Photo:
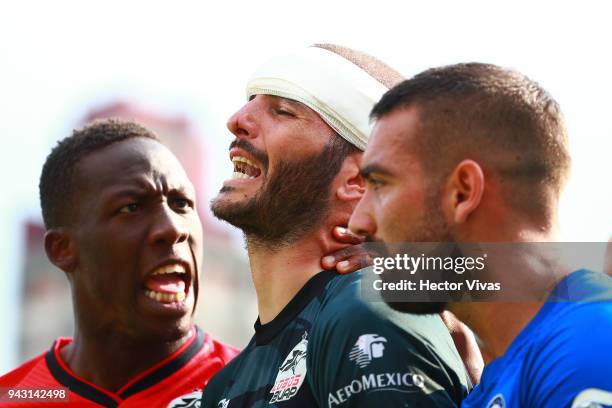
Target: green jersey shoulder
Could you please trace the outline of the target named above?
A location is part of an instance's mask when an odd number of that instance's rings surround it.
[[[412,317],[395,312],[382,303],[378,304],[365,302],[360,298],[360,273],[343,276],[325,270],[312,278],[273,321],[264,325],[255,323],[256,334],[243,352],[218,373],[209,383],[204,393],[203,406],[219,408],[248,407],[291,407],[318,406],[322,407],[411,406],[459,406],[461,400],[467,393],[467,376],[446,328],[438,316]]]

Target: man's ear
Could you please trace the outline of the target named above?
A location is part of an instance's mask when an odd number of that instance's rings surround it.
[[[68,232],[68,231],[62,228],[47,230],[44,239],[45,251],[50,261],[56,266],[67,273],[72,273],[76,267],[77,261],[76,250],[72,238]]]
[[[343,201],[348,201],[359,200],[365,192],[365,182],[360,173],[360,165],[362,153],[354,153],[347,156],[343,163],[341,168],[338,174],[340,178],[340,184],[336,192],[339,199]]]
[[[481,202],[483,196],[485,185],[485,178],[482,169],[478,163],[472,160],[467,159],[458,164],[448,178],[443,195],[443,206],[450,221],[459,224],[465,223],[473,212],[477,209]]]

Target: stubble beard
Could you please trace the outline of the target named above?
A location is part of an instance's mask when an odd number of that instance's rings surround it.
[[[321,152],[301,160],[291,162],[282,160],[275,168],[269,179],[265,179],[260,191],[252,198],[242,201],[229,202],[221,197],[223,193],[233,191],[232,187],[223,187],[218,197],[211,202],[211,210],[216,217],[229,223],[244,231],[248,246],[257,245],[272,249],[279,249],[296,242],[314,230],[328,213],[330,201],[330,187],[338,171],[341,164],[334,160],[334,150],[332,144],[327,144]]]
[[[440,196],[438,192],[431,189],[428,192],[425,204],[425,212],[422,218],[408,231],[400,235],[405,243],[431,242],[448,243],[456,242],[448,224],[445,220],[440,205]],[[432,302],[387,302],[388,306],[393,309],[400,312],[420,315],[437,314],[442,312],[447,308],[448,302]]]

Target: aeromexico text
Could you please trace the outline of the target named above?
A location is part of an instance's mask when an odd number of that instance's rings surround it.
[[[373,272],[378,275],[382,274],[386,270],[407,272],[411,275],[421,272],[434,271],[453,272],[460,275],[468,271],[483,271],[487,254],[477,257],[451,257],[429,256],[422,254],[418,256],[411,256],[407,254],[398,254],[393,257],[377,257],[373,259]],[[474,291],[501,291],[501,284],[497,282],[482,282],[477,279],[466,280],[462,282],[450,281],[439,281],[427,279],[421,279],[417,281],[409,280],[402,280],[395,282],[385,282],[379,278],[373,281],[373,290],[380,291],[390,290],[395,291],[434,291],[438,290],[449,291]]]

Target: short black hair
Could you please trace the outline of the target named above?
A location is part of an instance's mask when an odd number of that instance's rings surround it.
[[[112,144],[136,137],[141,137],[159,141],[158,137],[151,131],[134,122],[117,119],[103,119],[94,121],[79,129],[75,129],[71,135],[59,141],[47,157],[42,169],[39,184],[40,201],[44,223],[47,229],[63,226],[69,223],[68,215],[74,203],[72,197],[75,191],[76,183],[76,168],[78,163],[89,154]]]
[[[559,106],[552,96],[537,83],[519,72],[490,64],[478,63],[464,63],[429,69],[401,83],[388,91],[372,109],[371,119],[379,119],[399,109],[412,109],[416,112],[419,135],[407,148],[415,152],[425,170],[437,180],[448,175],[460,161],[467,158],[474,159],[483,166],[484,171],[502,179],[508,199],[516,207],[534,214],[542,214],[542,210],[550,207],[552,197],[557,198],[569,173],[570,159],[565,122]]]

